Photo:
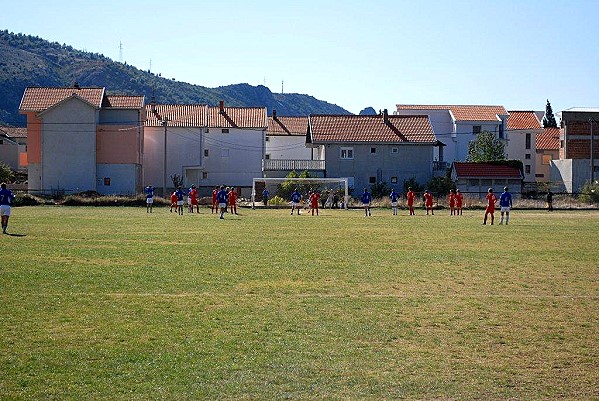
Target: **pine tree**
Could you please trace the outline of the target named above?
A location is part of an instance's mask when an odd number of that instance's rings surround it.
[[[543,118],[543,127],[548,128],[557,128],[557,123],[554,114],[552,110],[552,107],[548,99],[547,100],[545,115]]]
[[[469,143],[467,159],[468,162],[487,162],[492,161],[505,160],[505,144],[492,133],[487,131],[484,131],[477,135],[476,139]]]

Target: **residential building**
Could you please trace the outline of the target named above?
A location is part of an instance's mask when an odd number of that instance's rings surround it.
[[[144,96],[107,95],[104,87],[81,87],[77,84],[72,87],[26,87],[19,110],[27,116],[27,131],[28,191],[39,193],[95,191],[104,194],[134,194],[142,190],[142,167]]]
[[[426,184],[433,176],[433,158],[434,148],[438,145],[428,115],[408,116],[388,115],[386,110],[380,115],[309,115],[307,145],[313,147],[314,160],[326,160],[325,177],[347,177],[350,186],[359,191],[372,185],[384,182],[401,190],[404,181],[414,177],[418,183]]]
[[[494,192],[498,194],[503,192],[503,188],[507,186],[513,195],[518,196],[521,194],[523,178],[522,173],[519,168],[510,166],[486,163],[454,162],[452,165],[451,178],[455,185],[465,196],[476,197],[480,199],[484,198],[489,188],[493,188]]]
[[[531,184],[536,182],[535,171],[536,167],[535,160],[536,139],[543,131],[537,115],[534,111],[509,111],[507,131],[505,136],[507,140],[506,147],[506,159],[517,160],[521,160],[523,164],[524,184]]]
[[[7,126],[0,126],[0,162],[4,163],[14,170],[27,170],[27,129]]]
[[[570,193],[580,191],[584,184],[597,179],[599,151],[599,108],[589,108],[579,107],[565,110],[560,113],[562,132],[560,139],[560,145],[559,160],[553,160],[551,167],[551,182],[560,183],[560,190],[564,190]]]
[[[264,177],[285,177],[291,171],[301,172],[307,170],[314,176],[323,176],[325,168],[325,160],[314,160],[312,153],[312,148],[306,146],[306,135],[308,127],[308,117],[300,117],[278,116],[275,109],[273,109],[272,116],[268,118],[268,126],[265,139],[266,143],[265,156],[263,162],[263,171]]]
[[[500,139],[506,139],[505,132],[507,125],[508,113],[503,106],[465,105],[415,105],[397,104],[395,114],[403,116],[414,115],[428,115],[436,137],[444,146],[437,146],[434,157],[441,168],[448,168],[452,161],[465,161],[468,153],[468,144],[475,139],[477,134],[484,131],[492,132]]]
[[[550,167],[553,160],[559,159],[560,143],[560,128],[544,128],[542,133],[537,135],[535,161],[535,176],[537,182],[550,182]]]
[[[219,185],[228,185],[240,187],[251,187],[253,178],[262,176],[262,162],[265,151],[265,132],[268,126],[266,108],[256,107],[226,107],[221,100],[219,106],[197,105],[164,105],[150,104],[146,106],[147,118],[145,125],[144,170],[144,185],[150,184],[160,188],[166,186],[167,192],[173,189],[172,176],[177,175],[181,177],[185,186],[197,185],[205,195],[207,188]]]

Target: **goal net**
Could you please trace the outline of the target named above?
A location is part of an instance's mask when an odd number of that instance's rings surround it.
[[[265,197],[268,205],[284,205],[288,204],[292,193],[297,189],[300,193],[304,202],[308,204],[309,193],[313,191],[319,192],[321,196],[320,206],[324,208],[347,208],[347,204],[349,197],[348,178],[254,178],[252,185],[252,208],[256,203],[264,205]]]

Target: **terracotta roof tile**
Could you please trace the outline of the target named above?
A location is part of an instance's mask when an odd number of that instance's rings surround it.
[[[272,136],[286,136],[290,135],[295,136],[305,136],[308,125],[308,117],[292,117],[278,116],[274,118],[269,116],[268,120],[268,127],[265,134]]]
[[[207,114],[208,116],[208,126],[212,128],[242,128],[265,129],[268,127],[266,107],[223,107],[222,112],[219,106],[208,106]]]
[[[499,115],[508,115],[508,111],[502,106],[464,105],[407,105],[397,104],[396,106],[398,111],[403,110],[446,110],[451,111],[456,121],[499,121]]]
[[[510,111],[507,125],[509,130],[517,130],[536,129],[540,129],[541,127],[539,120],[538,120],[534,111]]]
[[[540,150],[559,150],[560,146],[560,136],[561,132],[560,128],[544,128],[543,132],[536,135],[536,148]]]
[[[311,139],[313,143],[342,142],[402,143],[433,143],[436,139],[427,116],[389,116],[386,124],[382,115],[367,116],[353,115],[311,115],[309,118]]]
[[[171,105],[159,104],[154,106],[155,108],[155,114],[152,110],[152,105],[146,105],[146,122],[143,124],[147,127],[157,127],[162,126],[162,119],[166,118],[168,122],[168,126],[177,127],[207,127],[207,106],[199,104],[189,105]]]
[[[97,88],[53,87],[29,87],[26,88],[19,108],[20,112],[40,112],[47,109],[64,100],[74,95],[78,96],[100,109],[104,95],[104,88]]]
[[[27,128],[15,127],[4,126],[0,126],[0,134],[5,135],[9,138],[27,138]]]
[[[134,109],[140,109],[144,108],[145,96],[138,96],[116,95],[108,95],[103,98],[102,107],[105,108]]]
[[[458,178],[522,178],[522,175],[519,169],[514,167],[502,165],[497,165],[486,163],[453,162],[453,164]]]

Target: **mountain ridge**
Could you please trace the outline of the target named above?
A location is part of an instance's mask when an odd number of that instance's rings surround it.
[[[211,88],[165,78],[149,71],[145,71],[126,63],[117,62],[101,54],[88,52],[75,49],[71,46],[20,33],[16,34],[3,29],[0,33],[0,122],[10,125],[25,126],[25,118],[17,112],[25,88],[31,86],[71,86],[76,82],[82,86],[105,87],[108,94],[145,95],[148,103],[153,93],[157,103],[186,104],[206,104],[215,105],[222,100],[229,106],[239,106],[267,107],[269,115],[274,108],[280,116],[305,116],[311,114],[352,114],[341,107],[306,94],[288,93],[274,93],[264,85],[253,86],[247,83],[241,83]]]

